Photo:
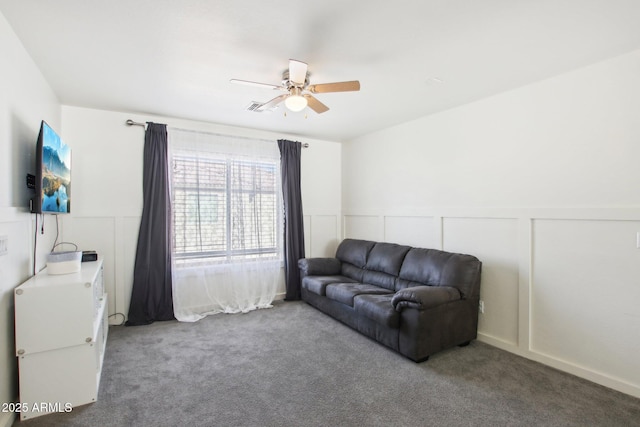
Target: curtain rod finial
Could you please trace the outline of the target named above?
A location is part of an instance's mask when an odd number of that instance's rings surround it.
[[[146,127],[146,125],[147,124],[143,123],[136,122],[130,119],[129,119],[124,123],[128,126],[139,126]]]

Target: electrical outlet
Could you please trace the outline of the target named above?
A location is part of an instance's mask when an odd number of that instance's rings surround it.
[[[0,256],[5,255],[8,253],[8,236],[4,235],[2,236],[0,236]]]
[[[485,301],[481,300],[479,302],[479,309],[480,313],[484,314],[485,313],[485,309],[484,302]]]

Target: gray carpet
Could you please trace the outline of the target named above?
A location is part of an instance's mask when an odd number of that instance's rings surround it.
[[[433,356],[425,363],[417,364],[387,349],[301,302],[279,302],[274,307],[245,314],[212,316],[195,323],[159,322],[148,326],[111,327],[98,402],[77,408],[70,413],[53,414],[15,424],[21,426],[330,426],[640,426],[640,400],[575,377],[476,341],[467,347],[448,350]]]

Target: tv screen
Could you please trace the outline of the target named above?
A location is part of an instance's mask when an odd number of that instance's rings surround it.
[[[34,204],[34,212],[60,214],[70,213],[71,199],[71,149],[62,141],[60,137],[46,122],[42,120],[37,144],[36,169],[36,200]]]

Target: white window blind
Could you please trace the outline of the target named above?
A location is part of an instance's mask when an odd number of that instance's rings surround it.
[[[208,134],[196,135],[185,130],[188,141],[197,138],[197,144],[182,144],[178,141],[171,141],[173,255],[176,262],[183,264],[229,262],[244,260],[281,259],[280,240],[282,213],[278,146],[265,149],[269,142],[234,138],[220,135]],[[170,134],[176,139],[175,131]]]

